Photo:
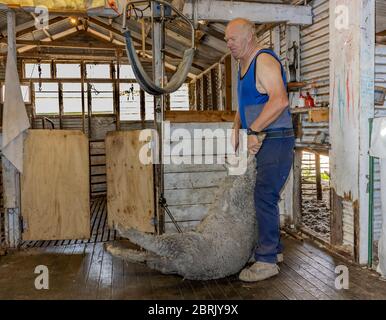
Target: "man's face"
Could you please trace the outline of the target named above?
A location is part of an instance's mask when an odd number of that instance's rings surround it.
[[[227,43],[227,47],[230,49],[232,56],[236,59],[240,59],[242,56],[244,51],[247,44],[247,35],[245,34],[245,30],[243,31],[244,28],[240,27],[242,26],[235,25],[228,25],[225,32],[225,38],[224,38]]]

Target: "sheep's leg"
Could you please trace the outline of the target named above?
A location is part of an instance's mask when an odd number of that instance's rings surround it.
[[[159,237],[144,233],[139,231],[132,228],[125,230],[119,226],[116,228],[119,234],[123,237],[127,238],[133,243],[151,252],[161,256],[166,256],[170,255],[170,249],[168,244],[166,241],[162,241]]]
[[[140,251],[127,248],[125,248],[111,244],[105,244],[104,247],[106,251],[107,251],[114,256],[131,262],[144,263],[146,262],[148,258],[152,256],[152,254],[148,252],[144,251]]]

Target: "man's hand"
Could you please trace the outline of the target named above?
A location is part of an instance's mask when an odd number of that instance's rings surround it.
[[[238,127],[234,127],[232,130],[231,139],[231,141],[234,151],[237,152],[239,145],[239,129]]]
[[[254,155],[256,155],[259,151],[261,147],[266,134],[262,133],[259,133],[259,135],[249,135],[248,137],[248,141],[247,145],[249,154]]]

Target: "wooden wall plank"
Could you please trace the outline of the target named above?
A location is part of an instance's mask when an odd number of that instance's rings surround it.
[[[208,111],[166,111],[165,116],[168,121],[176,123],[202,122],[233,122],[235,114],[235,112],[230,110],[226,111],[206,110]]]
[[[111,228],[117,223],[125,227],[132,227],[145,232],[154,232],[154,227],[152,223],[154,215],[153,169],[152,164],[146,165],[141,163],[138,156],[141,149],[146,142],[139,141],[140,130],[135,130],[131,131],[121,131],[109,132],[106,137],[106,155],[107,189],[108,223]]]
[[[24,154],[24,171],[21,177],[21,193],[22,213],[26,228],[23,234],[23,240],[43,240],[76,239],[88,238],[90,234],[89,168],[88,139],[81,131],[69,130],[30,130],[25,141]]]

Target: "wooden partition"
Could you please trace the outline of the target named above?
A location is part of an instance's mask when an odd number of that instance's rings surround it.
[[[88,139],[82,132],[75,130],[29,130],[24,146],[24,171],[21,177],[21,208],[23,219],[23,240],[45,240],[76,239],[89,238],[90,234],[89,169]]]
[[[139,141],[139,137],[141,130],[134,130],[132,131],[117,131],[108,133],[105,140],[106,152],[107,192],[108,224],[112,229],[116,224],[120,224],[126,228],[132,227],[145,232],[154,232],[153,220],[154,216],[153,164],[142,164],[139,158],[140,149],[148,142]]]

